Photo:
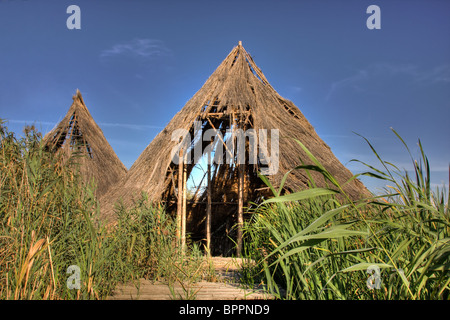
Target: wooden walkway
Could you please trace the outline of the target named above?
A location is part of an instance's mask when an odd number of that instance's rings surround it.
[[[129,283],[118,286],[112,296],[108,297],[108,300],[182,300],[186,299],[205,300],[248,300],[273,299],[270,295],[264,293],[262,289],[246,289],[241,286],[237,279],[240,260],[235,258],[212,257],[212,259],[216,273],[218,277],[218,282],[213,282],[201,281],[189,286],[185,285],[177,284],[170,286],[167,284],[141,279],[139,283],[139,290],[135,284]]]

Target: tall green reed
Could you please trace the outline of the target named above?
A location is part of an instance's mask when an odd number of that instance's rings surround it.
[[[394,183],[396,192],[357,201],[352,201],[337,181],[298,140],[299,145],[309,157],[314,165],[300,165],[294,170],[314,170],[321,173],[329,183],[330,188],[316,188],[313,180],[309,189],[281,196],[280,192],[286,177],[282,181],[280,189],[276,190],[265,177],[261,177],[274,193],[274,197],[265,201],[254,212],[252,221],[246,225],[246,253],[259,262],[256,268],[247,270],[249,282],[254,281],[255,273],[265,282],[269,290],[281,298],[292,299],[439,299],[448,298],[449,286],[449,226],[448,199],[444,202],[445,191],[439,190],[435,193],[430,190],[429,164],[419,141],[422,159],[418,162],[413,160],[415,171],[416,181],[412,181],[406,173],[396,172],[397,181],[390,170],[394,165],[382,160],[372,145],[366,140],[377,158],[381,161],[384,171],[365,164],[372,170],[361,174]],[[375,277],[378,281],[376,287],[371,281]],[[395,131],[396,136],[407,146]],[[344,201],[338,200],[337,193]],[[351,180],[360,176],[356,174]]]
[[[194,281],[199,280],[201,276],[201,272],[192,272],[200,268],[203,262],[203,256],[200,249],[188,240],[187,249],[183,252],[178,242],[176,235],[176,224],[174,219],[159,205],[152,204],[148,199],[147,194],[142,194],[140,198],[133,207],[128,209],[121,205],[116,208],[116,212],[118,216],[118,221],[114,231],[117,236],[115,241],[117,245],[117,250],[121,258],[130,262],[134,269],[133,273],[137,276],[153,280],[165,281],[171,283],[179,281]]]
[[[173,222],[162,208],[149,204],[144,198],[137,203],[135,208],[118,208],[118,224],[113,228],[107,228],[100,223],[98,202],[95,196],[95,183],[84,184],[77,170],[78,154],[65,162],[60,156],[45,151],[41,141],[41,135],[32,127],[25,128],[23,139],[8,131],[2,120],[0,127],[0,299],[103,299],[112,293],[117,284],[142,277],[153,279],[172,276],[178,279],[194,278],[194,273],[189,271],[199,260],[195,254],[185,255],[177,254],[171,245],[175,235]],[[66,285],[72,274],[67,272],[70,266],[77,266],[79,271],[80,289]],[[178,268],[190,276],[183,278]],[[175,268],[173,261],[178,263]]]

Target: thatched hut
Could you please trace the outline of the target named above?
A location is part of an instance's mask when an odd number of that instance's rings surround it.
[[[117,184],[119,180],[125,176],[127,169],[119,159],[114,151],[106,139],[102,131],[92,117],[83,100],[81,93],[78,89],[76,93],[73,97],[73,102],[64,118],[59,123],[55,128],[45,135],[43,140],[47,150],[54,152],[63,153],[63,159],[67,159],[72,156],[73,163],[77,166],[84,182],[88,184],[93,178],[97,186],[96,195],[98,198],[107,192],[110,186]]]
[[[102,198],[102,215],[107,219],[114,219],[113,203],[120,198],[126,206],[144,190],[152,201],[164,201],[169,211],[177,212],[177,217],[193,239],[207,239],[207,245],[211,244],[213,254],[226,254],[233,245],[227,238],[238,238],[238,249],[241,229],[232,227],[238,223],[238,227],[246,216],[241,207],[248,206],[249,201],[257,202],[271,193],[258,176],[263,169],[270,169],[271,161],[264,161],[264,157],[251,161],[250,141],[245,141],[245,152],[237,150],[228,162],[226,158],[230,153],[226,146],[233,137],[226,132],[236,132],[240,129],[247,133],[251,128],[258,134],[267,129],[267,147],[265,151],[278,160],[276,171],[266,173],[272,184],[277,187],[285,173],[300,164],[300,158],[308,164],[308,157],[293,139],[298,139],[310,150],[330,173],[344,184],[353,174],[342,165],[329,148],[319,137],[312,126],[297,107],[290,101],[280,96],[269,83],[264,75],[244,48],[240,41],[200,89],[173,118],[145,149],[130,169],[125,178]],[[186,185],[199,159],[209,154],[216,159],[205,171],[204,184],[199,190],[193,190],[194,196],[186,200]],[[283,188],[289,192],[307,188],[309,179],[305,171],[293,170]],[[360,181],[354,180],[345,185],[345,191],[355,199],[368,192]],[[182,128],[192,138],[183,144],[172,134]],[[174,160],[181,148],[191,162],[179,166]],[[319,173],[310,172],[318,186],[324,186],[324,180]],[[212,128],[218,135],[212,138],[198,135]],[[278,129],[279,150],[275,147],[273,137]],[[246,161],[242,164],[237,161],[244,152]],[[223,148],[223,154],[217,151],[219,147]]]

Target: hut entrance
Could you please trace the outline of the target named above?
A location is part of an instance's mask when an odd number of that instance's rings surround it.
[[[246,210],[251,202],[258,202],[269,190],[258,176],[259,167],[265,166],[258,155],[258,136],[251,126],[252,124],[251,114],[248,108],[245,113],[239,112],[239,108],[230,108],[219,113],[214,110],[199,117],[189,129],[179,131],[179,143],[174,152],[174,157],[169,169],[170,185],[164,195],[169,211],[176,215],[178,224],[180,241],[183,245],[187,233],[192,240],[203,244],[206,251],[213,255],[224,255],[241,254],[242,246],[242,228],[243,222],[247,217]]]

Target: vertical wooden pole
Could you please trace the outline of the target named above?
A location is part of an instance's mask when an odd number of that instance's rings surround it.
[[[180,244],[181,240],[182,217],[182,210],[183,204],[182,200],[183,194],[183,170],[184,172],[183,164],[184,160],[183,155],[183,149],[181,149],[179,154],[178,175],[178,189],[177,210],[177,221],[176,219],[177,225],[176,234],[178,242],[178,246]]]
[[[211,148],[208,154],[207,176],[207,202],[206,223],[206,243],[207,251],[208,255],[210,255],[211,249],[211,153],[212,151]],[[213,138],[211,138],[211,143],[210,145],[212,149],[213,143]]]
[[[186,213],[187,193],[187,187],[186,183],[187,177],[187,170],[186,166],[184,166],[183,175],[183,196],[182,215],[182,219],[181,226],[182,224],[181,233],[181,246],[183,254],[185,252],[186,238]]]
[[[237,228],[237,256],[240,257],[242,253],[242,245],[243,229],[242,231],[243,225],[243,189],[244,185],[245,153],[244,155],[244,163],[239,163],[239,156],[237,153],[239,149],[237,145],[235,149],[236,150],[236,155],[238,172],[238,205]],[[243,121],[239,121],[240,126]],[[245,152],[245,147],[243,151]],[[245,141],[243,142],[240,143],[245,143]]]
[[[245,164],[238,164],[239,174],[238,199],[238,203],[237,232],[237,256],[240,257],[242,253],[243,223],[243,198],[244,176],[244,172]]]

